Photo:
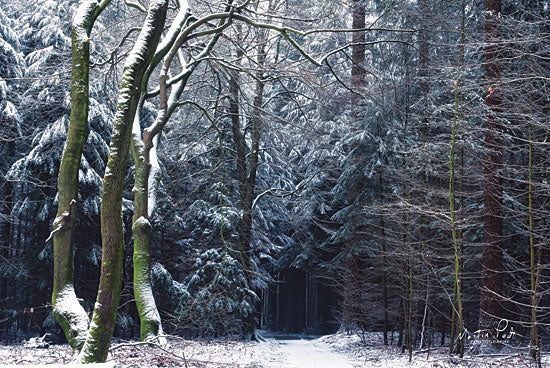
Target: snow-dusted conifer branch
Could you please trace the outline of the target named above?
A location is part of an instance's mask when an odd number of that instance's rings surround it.
[[[98,293],[91,324],[84,346],[77,360],[84,363],[101,362],[106,360],[113,332],[120,295],[122,280],[123,242],[122,216],[121,211],[123,182],[125,177],[132,127],[140,96],[140,87],[142,79],[152,59],[160,39],[165,22],[168,4],[168,0],[153,0],[150,4],[147,16],[139,36],[126,61],[123,74],[113,129],[106,172],[105,172],[101,211],[102,256],[101,273]]]
[[[74,292],[74,267],[73,256],[74,224],[77,214],[76,209],[72,211],[66,211],[72,208],[74,199],[78,198],[78,191],[79,181],[78,176],[84,141],[86,137],[89,105],[89,68],[90,62],[89,39],[95,20],[111,0],[104,0],[100,2],[94,0],[88,0],[82,2],[77,9],[73,20],[71,41],[72,47],[71,111],[68,135],[61,162],[58,179],[58,187],[59,205],[56,219],[64,219],[63,231],[54,228],[54,277],[52,297],[52,304],[55,318],[62,328],[69,343],[73,349],[77,350],[81,348],[84,342],[84,338],[88,325],[88,318],[86,312],[80,304]],[[65,212],[69,215],[64,217]]]

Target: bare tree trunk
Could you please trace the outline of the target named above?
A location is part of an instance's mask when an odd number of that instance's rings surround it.
[[[0,256],[4,259],[9,259],[10,255],[10,250],[13,246],[11,241],[13,233],[11,214],[13,208],[14,194],[14,185],[9,181],[5,181],[3,185],[4,189],[2,194],[3,198],[3,215],[0,219],[0,233],[2,237],[2,241],[0,243]],[[8,289],[8,280],[3,274],[0,278],[0,302],[5,303],[9,294]],[[11,140],[7,142],[7,153],[10,161],[15,158],[15,140]]]
[[[529,127],[528,164],[528,217],[529,239],[530,271],[530,286],[531,318],[531,325],[529,351],[531,358],[540,365],[540,345],[538,333],[537,314],[537,290],[540,273],[540,262],[536,263],[537,255],[536,257],[537,249],[535,248],[534,237],[533,198],[533,126],[530,122]],[[533,88],[531,80],[529,86],[529,106],[532,106],[532,96]],[[531,73],[531,60],[529,56],[529,70]]]
[[[502,307],[499,296],[502,290],[502,224],[502,180],[499,173],[502,164],[501,151],[501,141],[498,135],[501,129],[498,114],[499,103],[497,85],[500,75],[498,64],[498,43],[500,36],[499,16],[501,9],[501,0],[486,0],[486,21],[485,25],[486,47],[485,51],[486,73],[486,79],[488,86],[488,93],[485,102],[489,110],[485,125],[485,147],[486,151],[484,162],[484,200],[483,233],[482,271],[479,325],[479,330],[487,330],[491,333],[502,314]]]
[[[342,280],[343,293],[341,326],[349,332],[351,332],[360,318],[360,312],[358,306],[361,302],[357,300],[361,270],[358,266],[360,262],[359,256],[350,250],[361,241],[358,226],[360,214],[360,205],[357,200],[363,189],[363,180],[356,178],[349,183],[349,197],[347,205],[351,208],[350,219],[352,229],[344,246],[344,250],[347,254],[344,266],[349,272]],[[352,131],[358,132],[364,129],[363,112],[364,98],[363,93],[366,79],[364,66],[365,54],[365,31],[354,31],[352,35],[352,42],[351,59],[352,63],[350,84],[351,90],[350,105]],[[352,29],[365,29],[365,2],[361,0],[352,0]],[[356,148],[357,144],[355,142],[350,148],[351,155]],[[357,164],[352,161],[351,165]]]
[[[132,126],[139,101],[141,80],[150,63],[162,34],[166,16],[168,0],[155,0],[150,3],[149,10],[141,32],[127,59],[124,69],[111,141],[108,161],[104,181],[101,211],[102,256],[101,273],[98,293],[91,324],[85,343],[79,356],[79,360],[84,363],[101,362],[106,360],[114,328],[122,281],[122,267],[124,244],[123,240],[122,215],[122,190],[128,162],[128,156]]]
[[[363,113],[362,108],[363,95],[362,93],[365,86],[365,75],[366,75],[364,67],[365,51],[365,31],[353,32],[352,39],[352,49],[351,90],[352,88],[351,102],[352,122],[357,127]],[[352,25],[353,29],[365,29],[365,19],[366,9],[364,0],[353,0],[352,5]]]
[[[252,217],[255,188],[259,154],[259,145],[262,126],[262,120],[261,113],[263,101],[263,93],[265,85],[263,71],[262,69],[265,63],[265,43],[267,39],[267,35],[264,30],[260,30],[258,38],[258,51],[257,64],[260,69],[257,74],[255,94],[253,102],[251,121],[252,125],[251,134],[251,151],[248,163],[248,172],[245,171],[245,181],[239,188],[244,189],[244,193],[241,192],[241,208],[243,212],[239,226],[240,234],[240,249],[241,259],[246,275],[248,287],[252,288],[251,257],[252,223],[253,219]],[[243,320],[243,335],[246,340],[256,339],[255,329],[256,325],[253,313],[249,315]],[[242,163],[244,159],[240,158],[237,164]],[[237,170],[242,170],[242,167]]]
[[[384,345],[388,345],[388,298],[387,275],[388,264],[387,257],[387,252],[385,234],[385,226],[384,219],[382,215],[380,215],[380,229],[381,235],[383,263],[382,282],[382,296],[383,318],[383,337]],[[379,181],[380,179],[381,189],[382,192],[382,177],[380,173]]]
[[[456,225],[455,200],[456,193],[455,188],[455,148],[457,124],[460,116],[461,107],[460,105],[462,97],[460,90],[462,86],[462,69],[464,61],[465,25],[465,5],[463,1],[462,6],[461,37],[461,45],[459,53],[459,57],[457,78],[455,82],[455,109],[453,119],[451,137],[451,147],[449,157],[450,172],[449,187],[449,197],[451,221],[451,230],[454,252],[454,294],[452,300],[452,311],[453,315],[452,320],[450,354],[453,354],[454,341],[455,333],[458,338],[457,343],[457,349],[460,357],[462,357],[464,348],[463,333],[463,311],[461,285],[461,272],[462,268],[461,261],[461,249],[458,242]],[[455,315],[456,317],[456,327],[455,324]]]
[[[86,312],[77,299],[74,289],[74,262],[73,258],[74,226],[77,215],[77,210],[69,211],[71,200],[77,200],[79,183],[78,176],[84,141],[86,136],[89,105],[89,73],[90,57],[89,53],[90,35],[95,20],[111,0],[104,0],[100,2],[93,0],[82,1],[76,11],[72,27],[72,68],[71,91],[71,109],[68,135],[61,162],[58,179],[58,204],[57,219],[61,219],[65,212],[69,213],[70,217],[66,223],[62,224],[58,221],[60,228],[53,236],[54,250],[54,276],[52,298],[52,304],[55,319],[61,327],[71,347],[76,350],[80,349],[84,343],[85,335],[88,328],[88,318]]]

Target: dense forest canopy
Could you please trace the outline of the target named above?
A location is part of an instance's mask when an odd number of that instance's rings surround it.
[[[0,339],[10,341],[47,332],[68,340],[83,361],[104,361],[112,334],[163,341],[163,333],[193,336],[238,335],[245,339],[257,339],[256,328],[319,333],[337,330],[383,331],[385,344],[397,344],[408,350],[443,344],[460,356],[465,348],[481,352],[507,341],[510,334],[536,360],[544,348],[549,324],[550,245],[548,215],[550,169],[548,141],[550,2],[545,0],[413,0],[391,2],[374,0],[255,0],[222,2],[198,0],[66,0],[0,1]]]

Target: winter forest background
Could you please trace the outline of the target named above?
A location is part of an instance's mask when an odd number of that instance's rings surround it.
[[[319,334],[345,330],[383,331],[385,342],[411,349],[447,344],[460,355],[468,334],[480,329],[489,331],[491,343],[500,343],[507,333],[535,356],[548,337],[550,299],[549,156],[550,1],[542,0],[428,0],[404,1],[262,0],[238,2],[169,1],[164,36],[186,6],[183,29],[203,20],[183,44],[167,77],[183,85],[169,120],[154,145],[160,171],[152,185],[157,191],[156,211],[151,217],[151,284],[164,332],[191,337],[243,334],[243,324],[265,329]],[[47,240],[58,208],[58,176],[71,110],[71,27],[78,2],[69,0],[0,1],[0,340],[13,341],[47,332],[64,337],[52,314],[53,242]],[[90,316],[95,303],[101,263],[100,207],[123,66],[143,25],[148,3],[113,0],[96,20],[90,38],[89,117],[80,167],[74,242],[74,280],[76,294]],[[130,154],[122,198],[124,237],[123,283],[114,335],[128,337],[139,336],[140,324],[133,293],[133,232],[135,161]],[[143,130],[159,117],[159,66],[152,72],[137,116]],[[235,11],[235,19],[227,25],[211,15]]]

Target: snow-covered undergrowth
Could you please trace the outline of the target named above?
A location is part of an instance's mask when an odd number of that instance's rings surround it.
[[[178,338],[169,338],[169,347],[165,349],[135,341],[114,340],[109,354],[108,361],[114,361],[117,367],[187,367],[191,368],[216,367],[251,368],[277,367],[282,358],[281,353],[273,343],[257,343],[237,341],[229,339],[202,340],[189,340]],[[0,346],[0,366],[5,365],[69,364],[74,357],[68,345],[46,345],[36,344],[32,338],[27,343],[12,345]],[[265,366],[262,361],[269,364]]]
[[[296,357],[316,351],[323,356],[314,366],[323,368],[323,361],[328,362],[330,355],[334,355],[332,362],[345,357],[351,367],[373,367],[396,368],[405,367],[422,368],[435,367],[439,368],[462,367],[466,368],[483,367],[535,367],[527,356],[512,352],[505,354],[479,355],[475,356],[466,354],[465,358],[450,357],[446,347],[424,350],[413,353],[412,363],[408,363],[408,354],[401,352],[401,348],[394,346],[383,346],[381,333],[368,333],[363,336],[363,342],[357,334],[338,333],[311,340],[297,339],[274,340],[270,339],[261,343],[236,341],[231,339],[199,340],[189,340],[178,338],[169,338],[170,346],[164,349],[134,341],[114,340],[108,360],[115,362],[117,367],[182,367],[197,368],[202,367],[261,368],[304,368],[305,363]],[[71,349],[66,345],[42,345],[38,339],[32,339],[23,344],[0,346],[0,365],[68,364],[72,359]],[[543,354],[542,366],[549,366],[550,356]],[[300,354],[296,354],[296,348],[301,349]]]
[[[537,367],[523,352],[510,350],[499,353],[483,355],[474,355],[466,354],[462,359],[455,356],[450,356],[448,352],[448,346],[413,351],[412,362],[409,363],[408,352],[402,353],[401,347],[384,345],[382,334],[370,332],[363,335],[340,333],[321,337],[318,341],[327,345],[331,350],[345,354],[353,360],[357,367],[372,367],[397,368],[404,367],[423,368],[432,367],[445,368],[510,367]],[[543,354],[542,359],[542,367],[547,366],[550,362],[550,356]]]

